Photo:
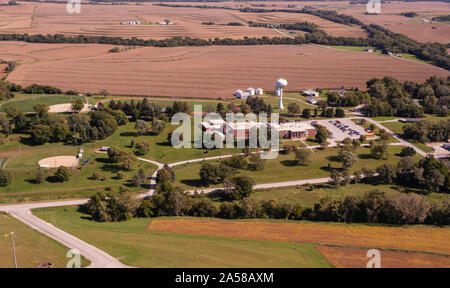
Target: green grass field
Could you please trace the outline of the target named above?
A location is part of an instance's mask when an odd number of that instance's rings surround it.
[[[20,96],[16,99],[11,100],[5,103],[0,106],[0,112],[5,112],[7,108],[11,106],[15,106],[24,112],[33,112],[33,106],[37,103],[41,102],[46,104],[50,106],[57,104],[70,103],[76,99],[81,99],[85,104],[85,99],[83,96],[65,95],[31,95],[25,94],[25,96]]]
[[[264,170],[258,171],[238,170],[238,175],[245,175],[254,179],[257,184],[278,182],[329,177],[329,172],[326,163],[330,163],[332,168],[342,168],[342,163],[338,162],[336,158],[338,152],[338,148],[327,148],[324,150],[315,150],[316,152],[310,156],[311,163],[307,166],[296,166],[294,162],[295,156],[294,152],[288,155],[281,154],[275,159],[267,160],[266,165]],[[187,164],[174,167],[176,178],[176,183],[187,190],[193,190],[205,187],[200,182],[199,172],[202,162]],[[354,153],[359,156],[358,163],[350,169],[351,173],[364,167],[376,168],[384,164],[396,164],[400,158],[398,155],[403,147],[397,146],[389,146],[389,158],[386,160],[376,160],[369,157],[370,149],[365,147],[358,148]],[[415,160],[420,159],[420,156],[416,155]],[[208,163],[218,163],[218,161],[211,161]],[[220,184],[212,187],[223,187]]]
[[[18,267],[21,268],[35,268],[39,263],[49,262],[53,263],[55,267],[61,268],[66,267],[67,261],[70,260],[66,256],[68,249],[59,243],[32,229],[9,215],[0,214],[0,268],[14,268],[14,263],[10,237],[6,238],[4,235],[8,233],[14,232],[15,238],[16,252]],[[82,265],[85,266],[90,262],[82,257]]]
[[[120,259],[122,263],[135,267],[207,268],[266,267],[331,267],[329,263],[323,258],[312,243],[290,243],[267,241],[238,239],[184,234],[155,232],[146,230],[150,220],[145,218],[132,219],[131,221],[115,223],[101,223],[90,220],[83,214],[77,211],[77,207],[58,207],[32,210],[35,215],[52,224]]]

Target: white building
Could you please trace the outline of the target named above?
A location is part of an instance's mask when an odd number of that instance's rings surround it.
[[[241,90],[237,90],[234,92],[234,96],[238,98],[242,98],[242,95],[245,93]]]
[[[307,96],[317,97],[319,96],[319,92],[318,92],[314,90],[306,90],[302,92],[304,93],[303,94]]]
[[[246,92],[248,92],[250,96],[254,96],[255,94],[255,89],[251,87],[247,89]]]
[[[317,100],[311,97],[310,96],[307,100],[307,102],[311,103],[309,104],[317,105],[318,101],[317,103]]]

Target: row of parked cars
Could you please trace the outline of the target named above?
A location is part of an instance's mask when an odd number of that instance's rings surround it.
[[[341,130],[341,131],[346,132],[350,135],[348,136],[358,135],[359,137],[360,133],[359,132],[353,129],[349,128],[349,126],[345,124],[338,120],[330,120],[329,123],[335,126]]]

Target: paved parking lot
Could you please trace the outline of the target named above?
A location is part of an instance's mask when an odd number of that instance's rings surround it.
[[[362,126],[355,124],[351,119],[345,118],[341,118],[337,119],[317,120],[318,124],[326,127],[332,134],[331,139],[335,141],[341,141],[347,138],[355,139],[359,139],[360,135],[365,135],[367,134]],[[337,120],[341,123],[336,123]],[[341,128],[338,127],[340,124]]]

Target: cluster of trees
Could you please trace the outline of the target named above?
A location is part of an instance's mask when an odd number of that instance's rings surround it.
[[[229,181],[234,182],[233,177],[239,169],[244,170],[254,170],[252,171],[263,170],[265,167],[265,160],[261,159],[259,152],[254,154],[250,154],[246,157],[237,155],[227,158],[223,159],[219,164],[213,164],[206,162],[203,163],[199,172],[200,180],[202,184],[206,186],[219,184],[223,183],[230,184]]]
[[[342,186],[352,182],[358,183],[363,181],[367,183],[378,184],[396,184],[407,187],[423,189],[428,193],[433,192],[450,193],[450,176],[448,172],[448,163],[437,160],[432,156],[428,156],[415,163],[412,157],[415,152],[411,151],[409,147],[402,149],[402,157],[396,166],[391,164],[384,164],[374,169],[365,166],[361,171],[355,171],[352,176],[347,169],[357,162],[356,155],[350,156],[351,152],[345,152],[340,155],[344,170],[332,169],[330,172],[330,184],[334,186]],[[354,160],[345,160],[344,156],[347,157]],[[350,165],[346,165],[344,161],[349,161]]]
[[[6,117],[2,117],[2,133],[7,135],[13,131],[17,133],[29,134],[32,142],[36,144],[42,144],[50,142],[74,142],[75,144],[104,139],[112,134],[117,130],[118,126],[126,124],[127,119],[123,112],[107,108],[89,113],[89,115],[81,114],[72,114],[65,118],[50,114],[48,105],[43,103],[36,103],[33,108],[35,114],[25,114],[15,106],[11,106],[6,109]]]
[[[0,82],[0,101],[8,100],[14,97],[14,95],[13,93],[9,91],[8,87],[5,82]]]
[[[267,23],[255,22],[249,21],[248,23],[250,27],[259,27],[272,28],[276,28],[288,30],[295,30],[308,32],[310,33],[315,32],[319,30],[318,25],[315,24],[310,22],[305,21],[303,22],[298,22],[290,24],[277,24]]]
[[[367,82],[368,93],[370,94],[370,100],[366,106],[361,110],[364,114],[372,117],[377,116],[394,116],[413,118],[422,118],[424,113],[436,113],[441,116],[446,116],[449,102],[450,82],[442,78],[432,76],[424,83],[419,84],[408,81],[401,83],[396,79],[387,75],[383,79],[373,78]],[[413,97],[422,102],[423,107],[414,102]]]
[[[424,143],[438,141],[447,141],[450,137],[450,120],[444,120],[437,122],[433,122],[425,120],[412,124],[408,124],[403,127],[403,136],[409,139],[414,139],[420,142]]]
[[[306,219],[312,220],[340,222],[380,223],[399,224],[422,224],[447,225],[450,221],[450,201],[445,201],[440,205],[434,202],[431,207],[422,196],[413,193],[407,194],[402,194],[390,200],[383,191],[374,190],[365,194],[363,197],[353,196],[349,196],[339,199],[326,198],[322,199],[320,203],[315,205],[314,210],[310,212]]]
[[[410,18],[418,16],[419,15],[415,12],[403,12],[399,14],[402,16],[408,17]]]
[[[266,104],[264,100],[262,98],[258,97],[248,97],[246,101],[246,103],[253,113],[258,114],[264,112],[265,112],[269,115],[273,112],[273,108],[272,105],[268,104]]]
[[[338,92],[334,91],[330,91],[326,93],[327,99],[327,104],[331,106],[331,105],[341,107],[353,107],[367,102],[370,97],[370,96],[367,92],[357,91],[359,90],[356,90],[352,91],[348,91],[344,94],[339,94]]]
[[[435,17],[434,18],[433,16],[432,21],[441,22],[449,22],[450,20],[450,15],[443,15]]]
[[[249,197],[245,197],[237,200],[223,202],[218,209],[209,199],[196,194],[188,195],[177,189],[172,189],[168,192],[158,193],[147,199],[139,200],[134,194],[123,190],[118,192],[98,193],[91,197],[88,203],[80,207],[83,212],[90,214],[92,218],[98,221],[124,221],[136,217],[180,216],[213,217],[232,219],[271,218],[276,219],[306,220],[313,221],[327,221],[355,223],[421,224],[446,225],[450,224],[450,202],[445,200],[440,204],[433,202],[429,205],[423,197],[416,194],[402,194],[392,199],[388,198],[385,193],[377,190],[368,192],[361,197],[351,195],[344,198],[324,198],[312,208],[305,208],[300,204],[279,203],[275,200],[257,201]]]

